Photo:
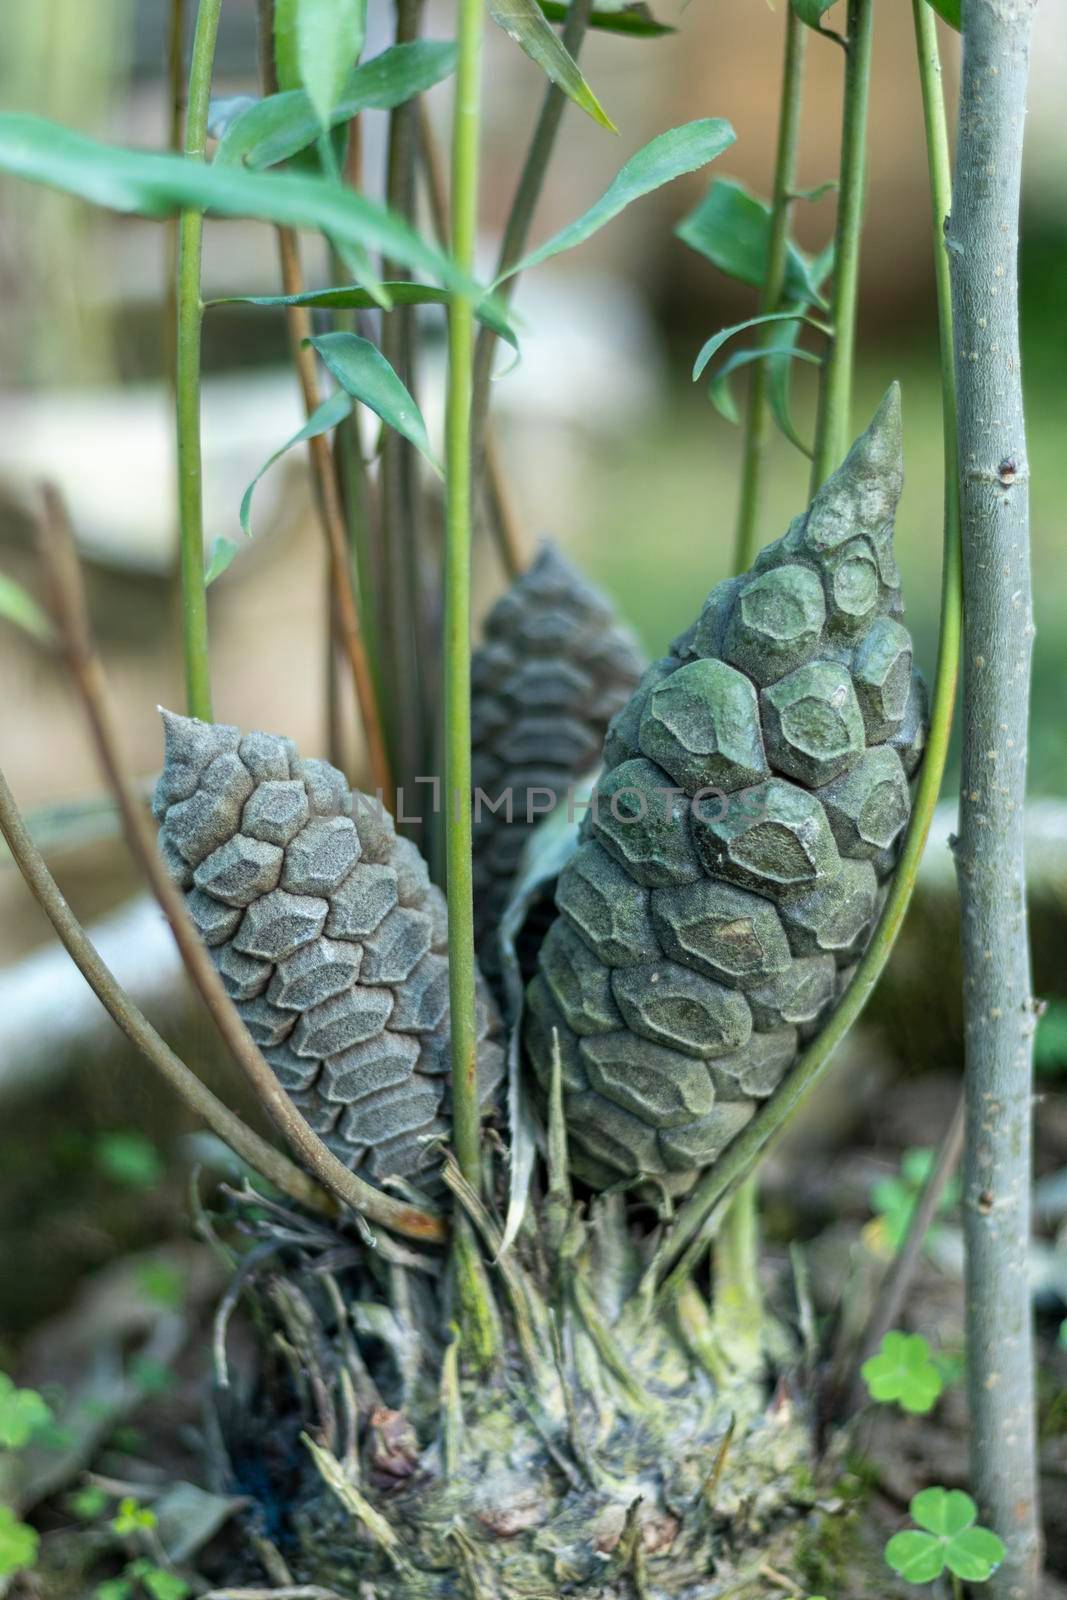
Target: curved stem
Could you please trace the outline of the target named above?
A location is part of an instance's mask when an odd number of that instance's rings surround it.
[[[180,214],[177,281],[176,407],[183,644],[188,714],[211,721],[212,717],[204,556],[200,422],[201,343],[202,323],[201,276],[203,213],[187,210]],[[184,154],[201,162],[205,156],[213,63],[222,0],[200,0],[193,42],[189,80]]]
[[[119,808],[128,845],[171,928],[186,969],[234,1061],[245,1074],[258,1099],[288,1144],[336,1201],[405,1236],[440,1243],[447,1237],[447,1225],[440,1216],[399,1201],[356,1176],[323,1143],[284,1091],[240,1017],[187,910],[183,896],[164,867],[139,796],[122,757],[117,718],[91,632],[76,551],[63,504],[56,491],[46,488],[41,544],[53,595],[54,606],[72,678],[83,704],[103,771]]]
[[[955,323],[966,650],[963,663],[959,838],[954,846],[960,894],[966,1101],[963,1220],[966,1261],[966,1327],[973,1486],[981,1511],[1006,1545],[1006,1557],[988,1584],[992,1600],[1035,1600],[1041,1589],[1030,1250],[1035,1003],[1033,998],[1024,850],[1030,674],[1034,631],[1029,526],[1029,474],[1019,348],[1018,241],[1024,130],[1035,0],[966,0],[949,255]]]
[[[861,1013],[879,979],[900,930],[914,888],[945,769],[955,701],[961,649],[962,591],[959,503],[957,484],[956,383],[953,361],[953,316],[944,228],[951,202],[950,161],[935,38],[921,48],[919,66],[925,116],[939,328],[945,472],[944,523],[939,645],[927,743],[903,849],[879,925],[838,1008],[775,1095],[697,1185],[680,1210],[660,1264],[660,1275],[668,1274],[665,1293],[685,1280],[711,1241],[722,1201],[746,1178],[827,1068],[836,1048]],[[915,5],[928,9],[925,0],[914,0]]]
[[[475,1005],[471,800],[470,671],[470,604],[472,484],[472,377],[474,342],[474,302],[469,296],[456,293],[450,304],[448,320],[448,384],[446,418],[446,517],[444,663],[445,792],[453,1117],[456,1156],[463,1176],[477,1194],[481,1177]],[[482,0],[458,0],[458,53],[452,143],[452,254],[458,266],[470,275],[474,261],[478,206]]]
[[[789,229],[795,176],[807,28],[791,4],[786,6],[786,29],[779,122],[766,274],[759,305],[760,314],[772,313],[780,309],[788,256]],[[763,469],[771,422],[767,398],[767,360],[754,362],[749,387],[734,560],[735,573],[749,569],[760,545],[759,528]],[[778,336],[778,328],[764,328],[759,343],[768,348]]]
[[[867,130],[874,0],[849,0],[841,157],[830,320],[835,331],[827,354],[820,394],[811,482],[812,495],[843,460],[851,438],[850,420],[857,309],[861,238],[865,195]]]
[[[316,1183],[227,1108],[170,1048],[114,977],[70,908],[27,829],[5,777],[0,770],[0,829],[18,868],[69,955],[116,1024],[184,1102],[235,1154],[292,1200],[327,1214],[336,1209],[332,1200]]]

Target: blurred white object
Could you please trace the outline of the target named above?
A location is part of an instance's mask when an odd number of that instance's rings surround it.
[[[108,389],[6,393],[0,396],[0,494],[29,505],[37,484],[46,477],[59,485],[71,509],[83,553],[104,564],[158,574],[173,572],[176,548],[175,441],[170,399],[162,384]],[[216,537],[240,538],[238,511],[242,490],[273,452],[304,423],[297,383],[288,368],[206,379],[203,388],[202,427],[205,545],[209,550]],[[285,465],[279,462],[256,489],[256,521],[267,527],[280,506],[286,482]]]

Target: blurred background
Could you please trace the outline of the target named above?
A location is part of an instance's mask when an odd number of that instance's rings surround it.
[[[656,17],[678,31],[650,41],[592,33],[582,66],[621,133],[613,139],[569,106],[533,234],[536,242],[586,208],[631,153],[663,129],[703,115],[729,118],[738,141],[712,168],[647,197],[581,249],[522,282],[523,360],[493,386],[501,447],[528,540],[550,532],[606,588],[657,656],[729,567],[741,439],[689,377],[696,350],[719,327],[755,313],[755,293],[719,274],[672,233],[717,176],[770,193],[785,0],[655,0]],[[47,475],[65,488],[87,565],[94,616],[136,771],[149,779],[161,760],[156,704],[181,704],[174,587],[174,446],[164,378],[168,230],[155,223],[106,215],[61,195],[0,180],[0,570],[40,595],[29,510],[34,482]],[[50,944],[47,927],[8,861],[0,864],[0,1124],[9,1130],[0,1178],[0,1366],[42,1318],[66,1307],[80,1280],[132,1248],[153,1250],[182,1232],[190,1127],[115,1036]],[[1038,12],[1027,142],[1022,248],[1023,359],[1028,398],[1037,632],[1032,737],[1034,911],[1038,992],[1053,1002],[1042,1030],[1041,1174],[1067,1168],[1067,986],[1061,957],[1067,932],[1067,737],[1062,686],[1067,665],[1067,564],[1064,553],[1067,159],[1062,100],[1067,63],[1067,0],[1043,0]],[[941,434],[928,201],[910,6],[878,4],[854,426],[859,431],[892,378],[903,383],[907,483],[896,532],[909,619],[921,666],[934,668],[941,539]],[[824,1242],[831,1215],[852,1215],[848,1249],[873,1215],[870,1190],[910,1146],[935,1144],[950,1119],[961,1069],[954,898],[943,813],[920,894],[885,987],[836,1076],[767,1178],[771,1236],[778,1191],[796,1201],[795,1164],[831,1149],[832,1192],[814,1193],[799,1229]],[[2,764],[69,898],[149,1010],[234,1100],[241,1092],[215,1057],[214,1039],[187,1006],[157,918],[141,899],[122,845],[90,814],[71,829],[62,808],[99,792],[90,747],[62,668],[47,650],[0,621]],[[289,733],[308,755],[325,747],[321,641],[326,573],[300,451],[273,467],[257,492],[253,538],[210,593],[216,708],[220,719]],[[165,0],[39,0],[6,16],[0,101],[122,143],[160,147],[168,137]],[[303,421],[280,314],[220,306],[205,321],[204,449],[206,538],[239,537],[237,507],[249,478]],[[491,25],[486,42],[481,255],[488,271],[543,88],[537,69]],[[813,187],[834,174],[840,131],[841,54],[834,42],[809,37],[799,184]],[[274,242],[262,224],[209,221],[206,231],[205,295],[277,292]],[[226,0],[214,84],[218,97],[256,92],[254,0]],[[807,462],[778,436],[772,447],[763,539],[775,539],[806,501]],[[432,430],[440,430],[443,325],[427,314],[423,404]],[[1063,1199],[1047,1226],[1046,1310],[1064,1300]],[[796,234],[813,251],[832,235],[834,194],[796,206]],[[366,186],[381,193],[385,113],[364,113]],[[477,548],[477,602],[484,609],[504,580],[485,538]],[[812,379],[800,366],[793,386],[800,431],[811,432]],[[371,0],[368,55],[389,42],[390,8]],[[947,94],[955,94],[959,37],[942,29]],[[429,0],[424,32],[449,37],[451,8]],[[431,116],[447,137],[448,84],[430,93]],[[326,284],[327,263],[307,247],[308,283]],[[779,1210],[782,1238],[799,1224]]]

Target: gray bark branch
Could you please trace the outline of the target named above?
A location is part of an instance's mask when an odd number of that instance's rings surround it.
[[[955,328],[964,578],[963,747],[957,865],[961,897],[966,1059],[964,1209],[967,1262],[968,1379],[972,1429],[972,1482],[984,1519],[1005,1541],[1008,1556],[988,1586],[993,1600],[1037,1600],[1041,1552],[1035,1446],[1033,1347],[1027,1264],[1030,1218],[1034,1007],[1031,984],[1023,837],[1030,671],[1033,634],[1028,515],[1028,470],[1019,356],[1017,255],[1023,133],[1034,0],[968,0],[964,7],[963,62],[952,216],[948,228]]]

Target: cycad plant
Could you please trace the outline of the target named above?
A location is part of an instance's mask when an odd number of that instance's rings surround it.
[[[712,589],[689,628],[648,667],[609,606],[552,547],[528,553],[495,449],[487,399],[496,343],[524,338],[509,305],[517,275],[582,242],[643,194],[722,155],[734,133],[715,117],[671,129],[634,154],[584,215],[532,250],[530,224],[568,97],[605,130],[613,126],[575,62],[589,28],[663,33],[645,8],[490,0],[490,13],[549,79],[490,284],[475,273],[483,5],[457,0],[454,43],[423,40],[418,0],[397,0],[395,44],[365,61],[362,0],[260,0],[260,99],[211,107],[212,59],[222,0],[199,0],[181,153],[113,149],[31,117],[0,116],[0,168],[114,208],[178,220],[175,371],[186,707],[167,713],[155,842],[128,774],[85,614],[64,508],[49,494],[41,518],[55,620],[134,850],[169,919],[200,995],[289,1148],[285,1155],[214,1098],[121,993],[71,916],[3,785],[0,818],[13,853],[72,954],[127,1034],[250,1169],[250,1187],[219,1217],[245,1245],[215,1343],[218,1429],[229,1486],[247,1496],[248,1551],[230,1577],[242,1589],[289,1574],[279,1593],[358,1596],[761,1595],[767,1566],[790,1568],[817,1499],[812,1373],[758,1291],[756,1168],[869,996],[905,911],[944,767],[959,648],[960,572],[945,120],[931,10],[914,2],[930,168],[945,410],[946,490],[941,652],[930,697],[914,669],[891,533],[904,466],[897,388],[852,445],[851,397],[874,5],[850,0],[843,37],[823,25],[824,4],[795,0],[785,19],[781,120],[771,203],[718,181],[678,233],[717,266],[758,289],[758,315],[709,339],[694,364],[697,378],[743,328],[758,342],[719,358],[711,398],[731,416],[730,374],[751,369],[733,577]],[[263,709],[264,730],[232,727],[210,669],[207,586],[241,553],[236,539],[203,553],[199,420],[202,230],[210,215],[258,217],[276,228],[283,293],[244,299],[288,319],[316,495],[332,576],[325,656],[352,676],[367,751],[359,790],[342,771],[350,741],[335,714],[328,761],[301,755]],[[810,29],[844,44],[844,112],[836,237],[812,260],[790,238],[805,40]],[[806,448],[790,409],[790,375],[798,358],[819,368],[810,505],[769,545],[759,498],[770,427]],[[420,413],[417,312],[438,304],[448,322],[444,459]],[[984,1510],[1009,1540],[1009,1594],[1033,1590],[1033,1509],[1008,1529],[1002,1478],[979,1471]],[[471,653],[472,529],[488,528],[510,581]],[[386,203],[363,190],[360,117],[370,107],[390,111]],[[255,1303],[258,1359],[233,1382],[225,1321],[242,1294]],[[995,50],[1000,26],[1024,55],[1023,27],[970,0],[966,51]],[[454,79],[450,177],[420,97]],[[304,286],[298,230],[326,238],[336,281]],[[1022,478],[1022,436],[994,474],[1006,493]],[[1026,1398],[1026,1337],[1015,1336],[1012,1393]],[[444,477],[444,535],[437,540],[437,474]],[[7,608],[32,619],[29,600],[11,590]],[[979,1277],[971,1308],[988,1340]]]

